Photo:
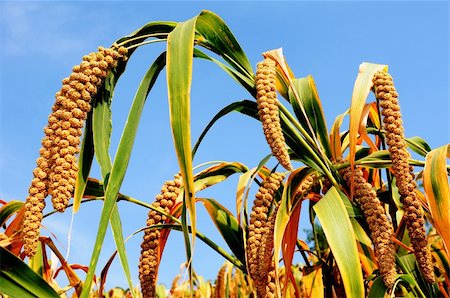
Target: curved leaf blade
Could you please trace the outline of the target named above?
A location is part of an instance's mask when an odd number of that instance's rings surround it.
[[[409,147],[415,152],[420,155],[424,157],[431,151],[431,149],[427,142],[422,138],[417,136],[413,137],[404,139]]]
[[[290,96],[294,111],[301,124],[306,128],[309,122],[312,127],[313,131],[321,143],[327,156],[332,156],[331,147],[329,142],[326,122],[322,106],[315,83],[313,77],[309,75],[309,76],[302,78],[293,80],[292,85],[296,90],[300,100],[298,102],[293,94]],[[300,102],[304,109],[306,114],[303,114],[300,106]],[[304,116],[309,117],[306,120]]]
[[[316,203],[313,208],[321,224],[331,250],[332,251],[341,274],[345,290],[348,297],[364,297],[364,286],[355,236],[351,223],[340,194],[333,186],[323,198]]]
[[[0,292],[13,297],[41,297],[58,298],[60,297],[56,291],[40,276],[29,267],[25,263],[3,247],[0,247],[0,258],[1,262],[0,269]]]
[[[91,167],[94,155],[93,139],[92,124],[92,113],[89,113],[86,123],[86,125],[82,143],[78,160],[78,169],[75,188],[74,195],[73,208],[72,212],[76,213],[80,207],[80,203],[87,186],[89,174]]]
[[[198,15],[196,26],[196,30],[200,38],[197,39],[198,44],[212,51],[221,56],[233,67],[242,74],[250,78],[254,77],[253,71],[250,62],[232,33],[228,27],[222,19],[211,11],[204,10]]]
[[[20,210],[20,208],[25,204],[21,201],[14,200],[9,202],[8,203],[0,208],[0,226],[3,226],[9,217],[16,212]]]
[[[430,211],[432,217],[436,228],[442,238],[447,254],[450,254],[450,186],[448,181],[446,160],[450,151],[450,145],[445,145],[431,151],[427,154],[423,177],[424,188]]]
[[[237,220],[230,211],[223,206],[215,200],[211,199],[201,199],[201,201],[204,205],[214,223],[222,236],[236,257],[243,263],[245,263],[245,252],[243,244],[243,233],[242,229]]]
[[[164,52],[155,61],[148,70],[140,84],[132,104],[126,124],[121,137],[114,162],[111,171],[109,182],[105,192],[105,198],[99,224],[96,240],[84,286],[80,297],[87,298],[89,294],[98,260],[109,221],[114,210],[118,193],[121,185],[123,181],[130,158],[140,119],[145,102],[148,94],[155,82],[160,72],[165,67],[166,57]]]
[[[349,150],[350,148],[349,160],[351,169],[353,169],[354,165],[356,150],[356,144],[358,137],[358,133],[366,100],[373,86],[372,79],[375,73],[382,70],[387,71],[387,65],[381,65],[364,62],[359,67],[359,71],[354,86],[352,96],[350,111],[350,120],[349,137],[350,143]],[[353,178],[352,180],[351,192],[353,195]]]
[[[192,161],[191,142],[190,111],[190,92],[192,77],[193,51],[195,32],[195,27],[198,16],[189,20],[179,23],[176,27],[169,35],[167,41],[167,69],[166,74],[167,80],[170,120],[174,145],[183,182],[184,192],[182,219],[183,232],[188,265],[191,261],[191,249],[195,246],[196,224],[195,196]],[[192,248],[188,231],[187,211],[189,212],[190,222],[192,230]],[[191,270],[191,265],[187,267]],[[191,276],[192,271],[189,270]]]

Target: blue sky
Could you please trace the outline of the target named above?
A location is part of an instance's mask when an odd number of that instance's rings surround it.
[[[0,199],[7,201],[25,199],[46,122],[56,91],[60,88],[62,79],[70,74],[72,66],[79,63],[83,55],[95,50],[99,45],[108,46],[117,39],[132,32],[148,22],[159,20],[183,21],[192,17],[204,9],[212,10],[224,19],[242,46],[253,66],[261,59],[261,52],[282,47],[287,60],[297,77],[313,75],[323,104],[329,128],[337,115],[348,109],[359,64],[364,61],[389,65],[399,93],[407,137],[423,136],[433,148],[449,143],[449,2],[294,2],[187,2],[6,2],[0,3]],[[147,202],[152,202],[163,182],[178,171],[170,133],[165,78],[163,73],[149,96],[144,112],[127,174],[121,192]],[[240,161],[253,168],[269,151],[257,122],[237,114],[222,119],[206,138],[196,157],[195,164],[213,160]],[[204,61],[195,61],[192,91],[192,132],[194,141],[218,110],[235,100],[250,99],[249,95],[215,65]],[[165,47],[162,43],[143,47],[135,53],[117,87],[113,105],[113,132],[111,150],[114,154],[136,88],[147,68]],[[84,204],[75,217],[69,262],[88,264],[101,210],[101,203]],[[185,258],[180,233],[173,232],[167,244],[160,269],[159,280],[169,285]],[[213,280],[223,260],[198,241],[194,263],[197,273]],[[118,203],[125,236],[145,225],[147,210],[127,203]],[[234,212],[234,195],[237,177],[233,177],[223,184],[201,193],[201,197],[213,197]],[[70,211],[47,218],[43,225],[56,235],[61,247],[67,248],[67,234],[70,224]],[[198,228],[220,244],[225,245],[200,204]],[[126,243],[134,281],[137,285],[137,265],[141,239],[140,235]],[[107,285],[127,287],[117,259],[111,269]],[[114,244],[110,232],[106,239],[98,272],[114,250]],[[306,215],[302,217],[300,230],[308,227]],[[95,165],[90,176],[101,177]]]

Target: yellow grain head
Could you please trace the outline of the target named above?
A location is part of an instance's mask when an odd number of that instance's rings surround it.
[[[227,266],[225,263],[220,269],[215,283],[214,290],[214,298],[218,298],[225,297],[226,291],[226,272]]]
[[[159,248],[160,231],[153,229],[146,229],[144,233],[143,241],[141,245],[141,253],[139,265],[139,276],[143,298],[155,297],[156,286],[159,263],[160,262],[159,255],[160,255]],[[161,190],[161,193],[156,197],[156,201],[152,203],[153,206],[162,209],[168,214],[174,205],[177,198],[180,193],[180,189],[182,182],[180,175],[176,175],[174,180],[165,182]],[[166,216],[156,211],[151,209],[148,215],[147,226],[150,226],[166,222]]]
[[[97,94],[97,87],[102,84],[109,71],[113,68],[117,66],[118,60],[124,57],[115,49],[107,49],[99,47],[98,52],[92,53],[83,57],[83,61],[80,65],[73,67],[73,73],[67,78],[63,80],[63,85],[61,89],[56,95],[56,103],[52,114],[57,120],[52,130],[56,136],[53,142],[49,192],[52,196],[52,202],[55,210],[63,212],[67,206],[69,201],[72,196],[74,191],[78,168],[77,160],[75,156],[79,151],[80,138],[82,134],[82,130],[84,123],[91,108],[91,101]]]
[[[273,173],[265,179],[255,196],[255,198],[250,216],[249,232],[247,242],[247,262],[250,275],[255,282],[258,294],[264,296],[266,289],[266,282],[268,271],[266,267],[267,264],[271,265],[271,249],[268,248],[268,244],[272,240],[270,236],[273,227],[271,226],[274,219],[273,214],[271,219],[270,217],[269,210],[271,208],[275,193],[279,188],[284,177],[284,174]]]
[[[391,76],[387,72],[380,71],[375,74],[373,78],[373,88],[382,110],[383,122],[386,135],[386,140],[392,161],[392,168],[400,195],[400,199],[404,207],[404,212],[405,221],[417,261],[422,272],[426,280],[430,283],[434,283],[435,279],[433,269],[433,265],[430,252],[427,246],[427,238],[424,225],[425,221],[421,204],[417,196],[413,171],[408,162],[410,155],[408,151],[404,136],[404,131],[397,93]]]
[[[36,162],[37,166],[33,172],[34,177],[29,188],[29,194],[24,205],[25,211],[22,226],[22,235],[24,243],[24,251],[27,256],[34,256],[40,232],[40,226],[42,219],[42,211],[45,206],[46,195],[51,194],[54,208],[59,211],[64,211],[74,190],[78,167],[75,155],[79,152],[79,146],[83,123],[90,108],[90,101],[97,91],[96,86],[102,83],[102,79],[106,76],[106,72],[112,68],[123,55],[114,50],[108,49],[114,52],[115,60],[105,68],[103,63],[103,72],[95,80],[95,87],[92,82],[92,72],[87,75],[82,73],[83,70],[91,69],[92,65],[85,61],[73,68],[74,72],[70,77],[63,80],[63,86],[56,94],[56,99],[44,131],[45,135],[41,143],[40,156]],[[98,54],[94,53],[88,56],[91,57]],[[119,50],[125,54],[126,50]]]
[[[360,207],[363,212],[366,221],[369,227],[371,239],[374,246],[374,251],[378,262],[379,270],[385,284],[388,288],[392,287],[395,281],[396,276],[395,253],[395,246],[392,240],[394,236],[394,230],[392,224],[387,217],[384,209],[373,188],[364,178],[362,170],[358,168],[354,169],[353,174],[349,167],[340,170],[340,173],[347,184],[350,188],[352,175],[354,180],[354,194],[353,199]]]
[[[267,58],[257,65],[256,80],[257,101],[259,117],[262,123],[264,134],[273,154],[278,160],[283,167],[290,171],[293,170],[287,149],[280,122],[278,102],[276,91],[276,62],[269,58]]]

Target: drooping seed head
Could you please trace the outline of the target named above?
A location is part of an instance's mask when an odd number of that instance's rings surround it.
[[[352,176],[354,180],[354,188],[353,199],[359,206],[363,212],[366,221],[369,227],[370,233],[370,237],[374,246],[374,250],[377,260],[380,272],[384,283],[389,289],[393,287],[396,277],[395,252],[395,246],[392,240],[394,236],[394,231],[392,223],[388,219],[381,203],[371,185],[366,181],[360,168],[355,168],[353,172],[349,167],[340,170],[340,174],[350,188]]]
[[[45,197],[51,193],[54,208],[59,211],[64,211],[74,190],[77,167],[75,155],[80,151],[78,147],[84,120],[90,108],[90,100],[95,96],[95,92],[91,92],[89,99],[84,96],[81,100],[82,94],[78,91],[93,90],[89,75],[83,75],[81,71],[86,71],[91,67],[89,62],[85,61],[73,68],[74,74],[62,80],[62,86],[55,96],[55,102],[52,107],[52,111],[48,118],[48,123],[44,130],[45,134],[40,151],[40,157],[36,160],[37,166],[33,172],[34,177],[24,206],[25,210],[21,231],[24,243],[24,251],[27,256],[34,256],[40,233],[40,226],[42,218],[42,211],[45,206]],[[56,165],[55,161],[63,156],[69,162],[62,165]],[[84,102],[82,108],[77,109],[80,101]],[[97,77],[97,84],[103,83]],[[117,53],[116,57],[120,58],[121,54]]]
[[[409,164],[410,153],[406,150],[406,142],[404,136],[404,132],[398,99],[398,93],[396,92],[392,78],[387,72],[379,71],[373,76],[373,89],[382,109],[383,121],[386,134],[386,140],[393,165],[392,168],[400,195],[400,199],[403,205],[405,213],[405,221],[417,261],[422,272],[426,280],[430,283],[434,283],[435,279],[430,251],[427,245],[427,238],[424,225],[425,221],[421,204],[417,196],[414,175]]]
[[[250,224],[248,229],[247,242],[247,256],[248,270],[256,285],[258,296],[264,297],[266,292],[266,282],[270,269],[266,264],[272,264],[273,232],[273,222],[275,218],[276,210],[270,215],[268,215],[269,208],[271,208],[275,193],[280,187],[285,175],[277,173],[271,173],[264,181],[255,196],[255,198],[250,216]]]
[[[259,117],[262,123],[264,134],[273,154],[278,160],[283,167],[290,171],[293,170],[282,131],[279,115],[279,110],[276,89],[276,62],[269,58],[267,58],[257,65],[256,80],[257,101]]]
[[[144,233],[143,241],[141,245],[141,253],[139,265],[139,276],[143,298],[155,297],[156,284],[158,272],[160,251],[159,245],[160,231],[153,229],[146,229]],[[152,205],[158,208],[162,208],[165,212],[170,213],[171,208],[168,206],[173,206],[179,194],[182,183],[181,177],[180,175],[176,175],[174,180],[165,182],[161,190],[161,193],[157,196],[155,201]],[[150,210],[148,215],[147,226],[151,226],[165,222],[165,215],[164,217],[158,212],[154,210]],[[170,186],[172,190],[168,190]]]

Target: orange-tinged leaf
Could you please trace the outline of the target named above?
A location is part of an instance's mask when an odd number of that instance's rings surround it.
[[[241,223],[242,203],[243,205],[245,191],[247,188],[247,186],[252,179],[254,175],[257,168],[254,168],[240,175],[238,182],[236,194],[236,209],[237,219],[239,223]]]
[[[342,156],[342,148],[340,130],[344,117],[348,114],[349,114],[349,110],[346,111],[346,112],[337,116],[333,124],[330,135],[330,143],[333,160],[337,160],[338,158]]]
[[[434,222],[436,229],[441,236],[443,240],[445,248],[448,255],[450,251],[450,192],[447,174],[446,158],[449,157],[450,145],[445,145],[433,150],[427,154],[423,176],[424,188],[430,209],[430,212]]]
[[[376,103],[372,103],[370,104],[366,104],[364,107],[362,114],[361,121],[359,127],[359,131],[360,136],[369,146],[372,151],[377,151],[377,147],[367,133],[367,129],[366,128],[368,119],[372,113],[373,109],[375,108],[376,110]]]
[[[242,229],[237,220],[231,212],[215,200],[211,199],[199,199],[204,205],[215,225],[226,242],[234,254],[241,262],[245,262],[245,255],[243,243],[243,233]]]
[[[284,250],[284,243],[289,239],[283,238],[286,232],[286,228],[292,216],[294,202],[292,200],[296,190],[305,177],[310,174],[312,168],[300,168],[294,171],[290,174],[286,183],[285,184],[279,206],[275,222],[274,231],[274,248],[275,268],[275,272],[277,288],[277,293],[280,293],[280,286],[278,276],[278,259],[280,252]],[[301,206],[301,201],[296,204]],[[295,239],[297,235],[295,234]]]
[[[359,254],[362,267],[366,275],[372,274],[374,270],[378,268],[376,264],[373,260],[375,260],[374,252],[372,247],[372,243],[369,237],[355,218],[350,218],[355,234]]]
[[[363,112],[367,97],[368,97],[369,93],[373,86],[372,79],[375,73],[379,71],[387,71],[387,65],[382,65],[363,62],[360,66],[358,75],[355,82],[352,97],[350,112],[350,125],[349,132],[350,150],[349,161],[352,170],[354,166],[356,150],[356,144],[358,137],[358,133],[360,124],[362,120]],[[351,194],[353,192],[353,178],[352,180]]]
[[[287,285],[289,280],[295,280],[292,273],[291,269],[293,261],[293,258],[297,242],[297,239],[299,223],[301,207],[301,202],[294,207],[294,209],[291,214],[287,225],[284,234],[282,244],[282,252],[285,270],[286,278],[284,279],[283,296],[286,296]],[[297,284],[293,283],[293,287],[297,288]],[[295,290],[298,292],[298,289]]]
[[[317,298],[324,297],[324,289],[322,273],[322,268],[323,267],[319,266],[307,274],[304,275],[302,279],[304,297],[313,298]]]

